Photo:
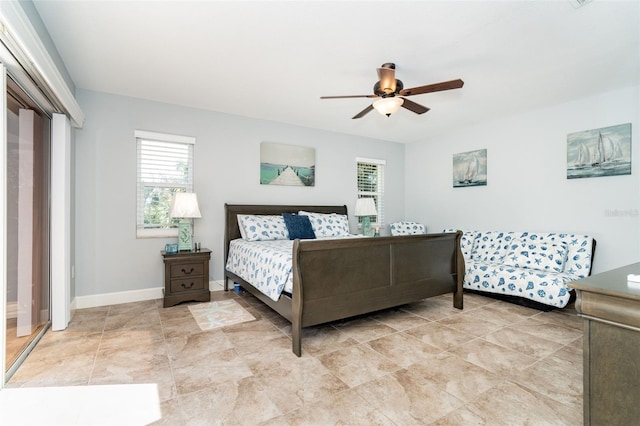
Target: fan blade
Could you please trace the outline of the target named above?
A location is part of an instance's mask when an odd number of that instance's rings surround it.
[[[321,96],[320,99],[333,99],[352,98],[376,98],[380,96],[374,94],[372,95],[355,95],[335,96]]]
[[[399,95],[404,96],[409,96],[421,94],[448,90],[455,89],[463,87],[464,82],[460,79],[453,80],[444,82],[416,87],[402,90],[399,93]]]
[[[380,85],[379,90],[387,94],[390,94],[396,92],[396,86],[395,69],[385,67],[381,67],[377,69]]]
[[[405,98],[401,98],[403,99],[403,103],[401,106],[417,114],[421,114],[425,113],[430,110],[429,108],[409,100]]]
[[[351,118],[353,119],[357,119],[362,117],[374,109],[373,106],[374,105],[370,105],[353,117]]]

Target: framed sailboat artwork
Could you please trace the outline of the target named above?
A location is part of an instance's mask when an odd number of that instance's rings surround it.
[[[453,187],[487,186],[487,149],[482,149],[453,155]]]
[[[568,134],[567,139],[567,179],[622,175],[631,175],[631,123],[618,125]]]

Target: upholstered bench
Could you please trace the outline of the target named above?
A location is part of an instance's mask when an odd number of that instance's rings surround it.
[[[570,299],[570,290],[566,283],[590,276],[596,240],[586,235],[552,233],[481,231],[464,231],[460,244],[465,264],[464,288],[477,291],[514,296],[553,307],[561,308],[566,306]]]

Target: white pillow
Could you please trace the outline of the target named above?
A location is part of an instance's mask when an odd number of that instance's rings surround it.
[[[238,222],[242,238],[248,241],[263,241],[289,239],[289,234],[285,222],[281,215],[238,215]]]
[[[567,246],[565,242],[558,243],[530,242],[514,239],[509,245],[508,251],[504,258],[504,264],[516,267],[539,270],[547,272],[563,272],[567,254]]]
[[[298,214],[308,216],[317,239],[318,238],[349,236],[349,227],[347,215],[344,215],[333,213],[328,214],[299,211]]]
[[[248,215],[242,215],[238,214],[237,216],[238,226],[241,234],[241,238],[244,239],[246,239],[246,235],[243,224],[242,222],[244,217]]]

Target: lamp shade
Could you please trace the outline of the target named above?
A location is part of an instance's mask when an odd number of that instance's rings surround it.
[[[396,97],[386,97],[388,98],[383,98],[373,102],[373,106],[380,114],[388,116],[398,111],[404,101],[402,98]]]
[[[201,214],[199,208],[196,193],[190,193],[176,192],[172,204],[170,212],[170,217],[183,218],[201,218]]]
[[[356,200],[355,211],[355,216],[374,216],[378,214],[376,208],[375,203],[373,198],[360,198]]]

